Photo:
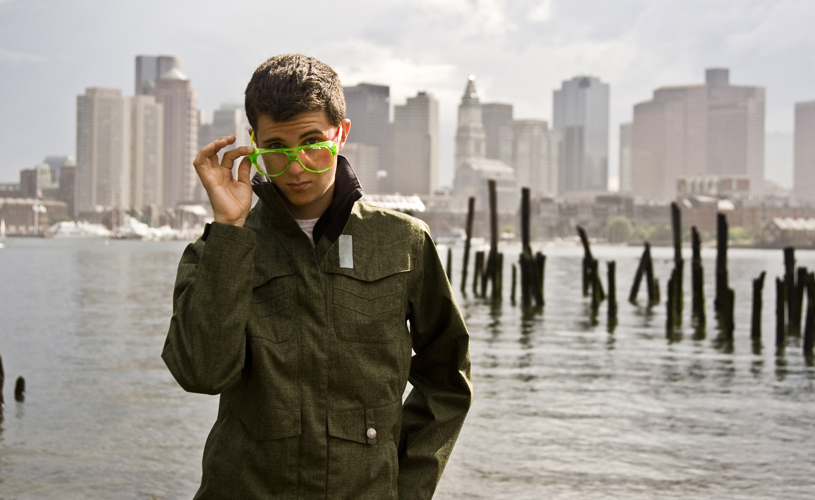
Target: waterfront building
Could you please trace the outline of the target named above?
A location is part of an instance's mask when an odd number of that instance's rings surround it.
[[[75,166],[76,162],[74,157],[69,155],[50,155],[45,158],[43,162],[49,165],[53,175],[53,183],[59,183],[61,174],[62,167],[67,166]]]
[[[562,135],[561,150],[559,156],[559,189],[561,193],[572,191],[607,191],[608,175],[609,107],[610,87],[595,77],[587,76],[578,76],[562,83],[562,88],[553,92],[553,129]]]
[[[631,136],[632,124],[630,123],[621,123],[619,131],[619,191],[622,193],[630,193],[632,189],[632,153]]]
[[[381,165],[379,148],[358,142],[346,142],[340,153],[349,161],[356,175],[365,194],[375,194],[380,193],[379,182],[380,178],[379,171]]]
[[[233,135],[236,137],[236,142],[218,152],[221,159],[225,152],[235,148],[250,145],[249,124],[245,114],[243,105],[235,102],[228,102],[220,105],[219,109],[213,112],[211,123],[207,123],[205,111],[200,111],[199,118],[199,134],[198,149],[201,149],[211,142],[221,137]]]
[[[492,159],[501,159],[501,136],[502,128],[513,120],[513,107],[511,104],[493,103],[481,103],[481,110],[482,120],[485,136],[485,157]]]
[[[652,100],[635,105],[631,139],[632,193],[652,200],[669,200],[675,198],[678,178],[705,176],[748,176],[751,194],[760,194],[763,188],[765,91],[762,87],[734,86],[729,84],[729,71],[725,69],[707,69],[705,84],[656,88]]]
[[[163,192],[164,178],[163,158],[164,130],[164,113],[163,106],[155,101],[155,97],[151,95],[137,95],[132,98],[130,154],[131,188],[130,201],[131,207],[143,208],[153,206],[162,206],[164,198]]]
[[[123,97],[119,89],[95,88],[87,88],[85,94],[77,97],[77,167],[76,165],[74,216],[86,213],[101,212],[113,209],[126,209],[130,207],[130,148],[131,104],[130,99]]]
[[[344,87],[344,93],[346,104],[346,118],[351,119],[352,127],[346,143],[358,144],[365,147],[354,147],[352,152],[347,155],[355,172],[359,175],[359,168],[369,170],[373,169],[384,172],[379,183],[368,181],[367,186],[363,183],[363,187],[368,193],[383,192],[392,192],[395,188],[391,184],[393,165],[392,147],[393,127],[390,121],[390,86],[365,83],[361,83],[355,86]],[[378,164],[373,166],[369,163],[359,166],[350,156],[358,157],[358,161],[372,161],[376,156]],[[370,148],[376,148],[376,153]]]
[[[439,140],[439,103],[433,96],[420,90],[415,97],[408,98],[406,104],[394,106],[393,143],[398,146],[393,158],[393,168],[389,174],[391,190],[402,195],[432,195],[438,188]]]
[[[796,103],[795,108],[794,164],[794,175],[793,190],[796,197],[803,200],[811,201],[815,200],[815,101]]]
[[[456,135],[455,156],[455,173],[457,177],[461,165],[466,161],[473,158],[486,158],[486,135],[482,118],[482,111],[475,85],[475,77],[471,75],[468,80],[458,111],[458,123]]]
[[[517,183],[519,187],[529,187],[532,196],[555,196],[558,191],[558,161],[559,135],[551,132],[547,122],[542,120],[514,120],[504,124],[500,138],[500,159],[514,170]]]
[[[192,201],[204,195],[196,187],[199,183],[192,164],[198,150],[198,114],[196,93],[192,90],[190,80],[175,66],[155,80],[151,93],[163,107],[164,118],[163,143],[163,205],[168,208],[176,207],[179,203]]]

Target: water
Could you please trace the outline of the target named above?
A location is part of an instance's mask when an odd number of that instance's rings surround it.
[[[618,326],[608,328],[604,304],[595,319],[580,289],[581,248],[547,246],[546,306],[542,313],[524,315],[507,300],[498,308],[473,299],[459,299],[470,330],[476,400],[435,497],[439,499],[748,498],[809,498],[814,488],[815,370],[801,355],[800,340],[792,338],[785,354],[777,357],[774,348],[774,277],[783,272],[781,251],[737,250],[730,251],[731,286],[736,290],[736,340],[731,347],[718,342],[714,326],[702,338],[686,325],[691,296],[686,295],[685,325],[679,341],[667,342],[664,332],[664,304],[649,310],[620,300]],[[184,243],[10,239],[0,253],[0,348],[6,372],[6,417],[0,424],[0,499],[189,499],[197,488],[204,441],[217,413],[217,398],[182,392],[159,358],[171,311],[172,282]],[[769,272],[764,297],[764,348],[756,354],[749,338],[751,280],[763,270]],[[593,250],[600,261],[617,260],[618,297],[626,298],[641,249],[600,247]],[[671,269],[671,249],[653,249],[657,274],[664,288]],[[714,251],[705,249],[704,258],[709,320],[712,316]],[[28,394],[25,404],[13,401],[13,381],[20,374],[26,378]],[[519,248],[506,247],[505,295],[509,296],[509,265]],[[797,252],[799,264],[815,269],[815,252]],[[454,288],[459,289],[461,257],[459,248],[454,259]]]

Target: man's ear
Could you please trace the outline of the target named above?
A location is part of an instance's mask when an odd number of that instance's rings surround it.
[[[351,123],[350,119],[344,118],[340,124],[342,128],[342,133],[340,138],[339,147],[340,151],[342,149],[348,137],[351,127]]]

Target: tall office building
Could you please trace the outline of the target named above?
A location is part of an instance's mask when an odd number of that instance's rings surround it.
[[[519,187],[529,187],[532,196],[555,196],[558,191],[558,155],[559,141],[556,133],[551,133],[547,122],[542,120],[515,120],[503,125],[500,140],[500,159],[514,169],[517,182]]]
[[[811,201],[815,200],[815,101],[796,103],[795,108],[794,164],[794,175],[793,190],[796,197],[803,200]]]
[[[250,127],[242,104],[233,102],[229,102],[222,104],[213,114],[211,123],[207,123],[203,112],[201,112],[201,117],[199,127],[199,139],[198,148],[199,150],[211,142],[221,137],[233,135],[236,137],[235,143],[221,150],[219,157],[222,157],[223,153],[237,147],[249,146],[250,138],[248,131]]]
[[[199,122],[195,92],[191,89],[190,80],[177,68],[172,68],[155,80],[151,93],[163,107],[164,117],[163,165],[164,172],[163,195],[165,207],[174,207],[181,202],[187,202],[201,197],[196,195],[196,187],[199,183],[192,163],[198,150],[198,126]]]
[[[475,86],[475,77],[471,75],[468,80],[458,111],[458,123],[456,135],[455,162],[456,175],[458,175],[458,170],[463,163],[470,158],[486,158],[486,135],[483,122],[481,105]]]
[[[390,111],[389,86],[361,83],[355,86],[345,87],[344,92],[346,104],[346,117],[351,120],[352,126],[347,143],[361,144],[366,147],[354,147],[353,151],[348,151],[346,155],[355,171],[359,174],[359,168],[387,172],[387,176],[382,179],[381,186],[377,186],[376,182],[368,181],[368,185],[362,184],[367,193],[386,192],[391,192],[395,189],[392,183],[393,149],[392,145],[393,129],[390,120]],[[365,165],[358,165],[357,161],[366,161]],[[369,164],[376,157],[377,165]],[[377,152],[372,152],[371,148],[376,148]]]
[[[179,61],[177,57],[171,56],[136,56],[135,79],[135,95],[150,95],[155,85],[155,81],[163,75],[174,69],[179,69]]]
[[[418,92],[417,96],[408,98],[406,104],[395,106],[394,115],[394,142],[397,146],[394,156],[393,167],[389,175],[393,191],[406,195],[421,195],[432,194],[436,191],[438,184],[439,142],[439,103],[434,97],[424,92]]]
[[[131,191],[130,198],[132,207],[142,208],[153,206],[162,206],[164,198],[163,194],[164,172],[163,166],[164,116],[163,106],[155,101],[155,97],[151,95],[137,95],[132,98],[131,121]]]
[[[482,121],[485,134],[485,158],[496,159],[501,159],[501,135],[503,126],[513,121],[513,107],[511,104],[493,103],[482,103],[481,107]]]
[[[380,158],[380,152],[379,148],[371,146],[358,142],[346,142],[340,153],[343,156],[349,161],[365,194],[375,194],[379,193],[379,178],[378,174],[381,163]]]
[[[676,197],[678,179],[703,176],[736,178],[741,177],[748,179],[750,192],[760,194],[763,188],[765,91],[762,87],[734,86],[729,83],[728,69],[707,69],[705,83],[700,85],[675,86],[656,89],[652,100],[635,105],[632,127],[632,193],[651,199],[671,200]]]
[[[118,89],[87,88],[85,94],[77,97],[77,164],[75,178],[75,214],[106,211],[113,209],[126,209],[130,207],[130,124],[131,105],[130,99],[122,96]]]
[[[624,123],[620,125],[619,139],[620,143],[619,150],[619,191],[623,193],[630,193],[632,189],[632,146],[631,142],[632,128],[632,123]]]
[[[579,76],[562,83],[562,88],[553,92],[553,129],[562,135],[562,141],[559,162],[559,182],[560,192],[577,191],[607,191],[608,177],[609,103],[610,86],[595,77]]]

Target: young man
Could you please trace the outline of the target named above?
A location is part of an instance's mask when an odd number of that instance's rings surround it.
[[[411,217],[360,202],[361,188],[345,157],[337,156],[349,133],[342,87],[334,70],[316,60],[302,55],[280,55],[267,60],[255,72],[246,89],[246,109],[256,147],[241,147],[225,153],[220,164],[216,154],[236,138],[221,138],[202,149],[193,163],[211,201],[215,218],[202,237],[186,249],[180,262],[174,294],[174,311],[162,357],[176,380],[187,391],[220,395],[219,415],[205,445],[200,499],[431,499],[472,400],[468,335],[426,224]],[[251,160],[244,157],[233,179],[232,162],[245,155],[256,160],[260,172],[250,184]],[[409,380],[413,388],[403,405],[402,396]],[[250,211],[253,190],[260,200]]]

